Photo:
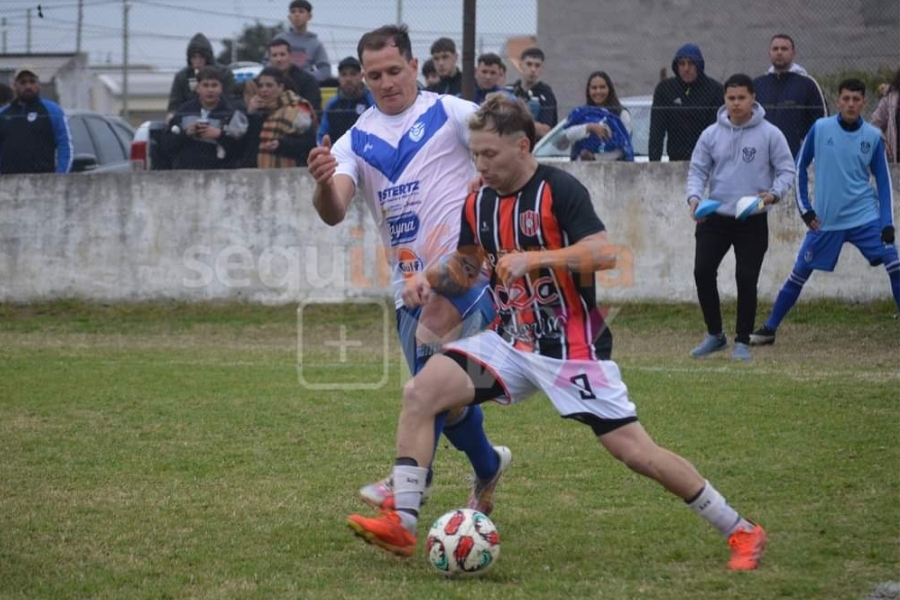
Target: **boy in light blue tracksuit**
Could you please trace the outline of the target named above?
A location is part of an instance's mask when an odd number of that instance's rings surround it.
[[[848,242],[856,246],[872,266],[883,264],[888,275],[893,299],[900,313],[900,260],[895,242],[895,232],[893,220],[893,193],[881,131],[863,120],[860,113],[865,104],[865,84],[857,79],[846,79],[839,84],[838,115],[817,120],[808,133],[798,156],[797,207],[809,230],[799,250],[793,270],[779,292],[772,310],[763,327],[753,333],[750,340],[753,345],[774,344],[777,327],[798,299],[804,285],[814,270],[833,271],[837,263],[843,244]],[[812,162],[815,171],[816,181],[813,202],[809,198],[807,169]],[[870,176],[874,176],[877,192],[870,184]]]
[[[707,328],[707,336],[690,354],[699,358],[727,348],[728,343],[723,331],[717,280],[718,267],[730,247],[734,247],[736,264],[737,304],[736,336],[733,359],[750,360],[749,344],[756,312],[758,278],[768,244],[767,211],[789,192],[795,171],[792,155],[787,141],[781,131],[765,119],[765,111],[755,100],[753,81],[747,74],[731,75],[724,85],[725,106],[719,109],[716,123],[703,131],[693,151],[687,181],[687,200],[696,223],[694,275],[700,305]],[[759,196],[766,207],[742,221],[735,218],[737,200],[745,196]],[[707,197],[722,202],[715,213],[699,220],[693,215],[702,197]]]

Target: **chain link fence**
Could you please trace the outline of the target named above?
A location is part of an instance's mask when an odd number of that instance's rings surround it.
[[[895,0],[787,0],[775,6],[765,0],[746,0],[735,8],[710,0],[644,0],[598,3],[594,0],[483,0],[475,6],[475,48],[463,48],[464,0],[345,0],[335,3],[314,3],[309,31],[314,32],[327,52],[333,75],[343,57],[355,56],[358,39],[366,31],[384,23],[405,22],[410,27],[415,55],[424,63],[432,43],[443,36],[455,41],[463,69],[475,66],[462,61],[489,52],[500,54],[508,68],[505,84],[519,79],[518,59],[523,49],[537,45],[547,54],[542,78],[556,93],[560,118],[584,102],[586,75],[599,69],[609,73],[620,97],[651,95],[660,79],[671,75],[675,50],[687,42],[697,44],[704,54],[706,74],[720,81],[737,72],[760,76],[769,65],[768,46],[773,33],[788,33],[796,43],[796,60],[822,85],[827,99],[833,101],[837,82],[848,75],[862,78],[868,86],[869,114],[878,98],[877,85],[887,82],[900,66],[900,4]],[[204,34],[218,63],[233,65],[237,80],[257,74],[271,37],[289,29],[288,0],[265,3],[196,0],[190,4],[156,0],[61,0],[32,6],[17,2],[0,5],[0,84],[11,85],[16,69],[30,63],[41,85],[41,96],[56,101],[71,116],[86,111],[73,125],[79,137],[71,155],[94,155],[97,163],[85,163],[89,169],[129,169],[134,167],[123,127],[163,121],[170,111],[169,97],[177,71],[186,67],[189,42],[198,33]],[[335,78],[322,81],[322,105],[335,93]],[[7,100],[10,90],[0,87],[0,105]],[[137,158],[144,167],[150,163],[148,153]],[[34,118],[50,119],[42,113]]]

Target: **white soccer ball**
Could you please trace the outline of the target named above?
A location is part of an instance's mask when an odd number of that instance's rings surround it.
[[[430,564],[437,570],[445,575],[470,574],[485,572],[497,560],[500,550],[500,538],[496,527],[486,515],[472,509],[462,508],[447,512],[436,520],[429,531],[426,543],[426,555]]]

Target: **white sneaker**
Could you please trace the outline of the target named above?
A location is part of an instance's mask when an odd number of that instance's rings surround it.
[[[494,493],[496,486],[504,472],[510,466],[512,459],[512,455],[510,449],[504,446],[494,446],[493,449],[499,457],[499,467],[497,473],[489,480],[481,480],[476,477],[473,482],[473,488],[468,503],[468,508],[476,510],[486,515],[490,515],[492,511],[494,503]]]

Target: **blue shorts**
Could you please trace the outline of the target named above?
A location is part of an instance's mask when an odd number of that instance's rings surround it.
[[[884,263],[886,259],[897,254],[896,248],[891,244],[884,244],[881,239],[881,231],[878,220],[846,230],[824,231],[808,231],[799,251],[795,265],[795,270],[810,270],[833,271],[838,261],[843,244],[848,242],[857,247],[869,263],[874,266]]]
[[[482,276],[476,282],[467,292],[459,296],[447,298],[459,312],[463,326],[460,338],[470,336],[482,330],[493,322],[496,315],[492,298],[489,292],[487,278]],[[403,352],[411,373],[415,374],[416,356],[416,340],[415,336],[422,307],[411,309],[404,307],[396,308],[397,326],[398,334]]]

